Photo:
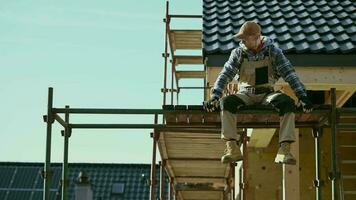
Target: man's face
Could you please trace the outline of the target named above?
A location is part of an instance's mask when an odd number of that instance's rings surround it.
[[[260,35],[252,35],[250,36],[245,37],[247,38],[241,39],[241,42],[250,50],[254,50],[258,48],[259,43]]]

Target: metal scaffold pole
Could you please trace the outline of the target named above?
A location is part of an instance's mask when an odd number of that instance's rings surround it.
[[[331,163],[332,169],[331,178],[330,176],[332,183],[332,200],[337,200],[338,198],[338,187],[339,177],[337,164],[338,160],[337,155],[337,149],[336,151],[337,145],[337,127],[336,129],[337,123],[336,101],[336,90],[335,88],[331,88],[331,135],[332,140],[331,143]]]
[[[165,178],[164,173],[165,161],[161,161],[160,164],[160,200],[164,200],[165,198],[165,194],[164,196],[165,192],[164,187],[165,183],[165,179],[163,178]]]
[[[167,87],[167,75],[168,57],[168,41],[169,17],[169,3],[167,0],[166,5],[166,15],[164,20],[165,24],[165,51],[163,55],[164,59],[164,71],[163,88],[162,90],[163,94],[163,105],[166,105],[166,101]]]
[[[48,98],[47,115],[45,118],[47,125],[46,144],[46,149],[45,162],[43,175],[44,181],[43,196],[43,200],[50,200],[50,192],[51,174],[52,176],[51,169],[51,145],[52,125],[54,120],[52,111],[53,105],[53,88],[50,87],[48,90]]]
[[[67,111],[65,114],[65,122],[67,125],[62,133],[62,134],[64,138],[64,152],[63,156],[62,175],[62,200],[67,200],[68,198],[68,187],[69,183],[68,176],[68,154],[69,138],[71,134],[71,130],[69,126],[68,128],[69,120],[69,111],[68,113],[69,106],[65,106],[65,107]]]
[[[153,138],[152,155],[151,171],[150,184],[150,200],[155,200],[155,191],[157,182],[156,177],[156,153],[157,147],[158,133],[159,132],[155,131],[151,133],[151,137]],[[157,124],[158,122],[158,115],[156,114],[154,119],[154,123]]]
[[[315,178],[314,182],[315,192],[315,199],[317,200],[321,200],[321,189],[320,170],[320,142],[321,132],[321,128],[314,128],[313,131],[315,154]]]

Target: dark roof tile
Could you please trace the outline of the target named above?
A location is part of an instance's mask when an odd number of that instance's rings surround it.
[[[335,38],[335,36],[333,34],[329,33],[326,35],[322,36],[321,40],[324,42],[330,42],[334,40]]]
[[[323,18],[321,18],[315,21],[314,22],[315,25],[320,26],[326,23],[327,23],[325,19]]]
[[[278,41],[282,43],[286,42],[287,41],[292,39],[292,36],[288,33],[286,34],[285,34],[278,38]]]
[[[270,18],[266,18],[266,19],[259,21],[259,23],[262,27],[265,26],[269,25],[273,22],[272,21]]]
[[[351,41],[354,43],[356,43],[356,35],[354,35],[351,37]]]
[[[304,27],[304,32],[307,33],[311,34],[317,30],[315,26],[313,25],[309,26],[308,25],[305,29]]]
[[[265,5],[261,7],[258,7],[254,10],[258,13],[262,13],[267,11],[268,9]]]
[[[273,18],[271,19],[277,19],[283,16],[283,13],[280,11],[277,12],[269,15]]]
[[[302,53],[345,53],[356,52],[356,22],[356,2],[347,0],[283,0],[279,1],[275,0],[262,0],[260,1],[248,0],[241,1],[237,0],[203,0],[203,48],[205,53],[226,53],[232,50],[239,43],[233,39],[233,34],[237,32],[245,21],[250,20],[258,22],[262,28],[262,34],[270,37],[275,40],[275,44],[287,52]]]
[[[316,42],[310,45],[310,48],[313,53],[318,53],[324,50],[324,48],[325,48],[323,43],[319,41],[320,42]]]
[[[335,34],[336,34],[340,33],[344,31],[344,28],[340,25],[337,26],[332,28],[331,31]]]
[[[350,6],[350,4],[352,4],[349,0],[345,0],[341,2],[340,1],[340,5],[344,6],[345,7]]]
[[[305,52],[309,49],[309,45],[308,43],[304,41],[305,42],[300,43],[295,46],[296,50],[297,53],[301,53]]]
[[[346,31],[347,33],[352,35],[355,34],[356,30],[356,25],[354,25],[352,26],[347,28]]]
[[[281,19],[275,20],[273,21],[273,25],[276,26],[280,26],[286,23],[286,20],[283,18],[279,18]]]
[[[289,5],[287,6],[283,8],[282,7],[282,12],[286,13],[292,11],[293,9],[293,7]]]
[[[302,4],[302,1],[298,0],[294,1],[290,1],[290,5],[291,4],[294,6],[298,6]]]
[[[331,29],[330,29],[328,25],[324,25],[324,26],[318,28],[318,32],[321,34],[324,34],[330,32]]]
[[[355,12],[356,9],[355,6],[351,6],[353,5],[347,7],[346,6],[345,11],[349,13]]]
[[[310,42],[316,41],[320,40],[320,37],[318,33],[314,33],[314,34],[307,36],[307,41]]]
[[[302,41],[306,39],[306,37],[304,33],[300,33],[300,34],[294,36],[293,39],[294,42],[298,42]]]
[[[293,26],[299,23],[299,20],[294,18],[295,19],[288,20],[287,22],[288,26]]]
[[[333,26],[339,24],[340,22],[337,18],[333,18],[333,19],[328,20],[328,22],[327,22],[329,26]]]
[[[319,9],[316,5],[312,5],[314,6],[311,6],[307,8],[308,12],[313,14],[316,10],[317,11],[320,12],[318,11]]]
[[[318,6],[322,6],[327,4],[328,3],[324,0],[317,0],[319,1],[315,1],[315,4]]]
[[[259,19],[265,19],[267,18],[270,19],[268,18],[269,16],[268,12],[265,12],[259,15],[258,16]]]
[[[328,5],[332,7],[337,5],[340,3],[336,0],[332,0],[334,1],[330,1],[329,0]]]
[[[306,26],[307,26],[313,23],[313,21],[309,18],[307,18],[300,21],[300,23],[301,25]]]
[[[350,39],[350,38],[346,33],[342,33],[344,34],[339,35],[336,37],[336,41],[341,42],[343,42]]]
[[[346,42],[348,43],[343,43],[340,47],[341,51],[345,53],[351,52],[353,50],[354,46],[352,42]]]
[[[267,1],[266,4],[270,7],[277,5],[279,3],[275,0],[271,0],[273,1]],[[251,2],[253,1],[248,1]]]
[[[288,6],[290,4],[288,0],[283,0],[285,1],[279,1],[279,5],[283,7],[284,6]]]
[[[352,18],[352,14],[350,15],[345,12],[341,12],[337,14],[337,18],[340,19],[344,19],[349,17],[349,19]]]
[[[350,25],[354,24],[353,20],[349,19],[344,19],[346,20],[342,20],[341,23],[342,25],[346,27]]]
[[[293,42],[287,42],[289,43],[284,43],[279,47],[283,50],[286,51],[293,50],[294,49],[294,45]]]
[[[335,41],[327,44],[326,43],[325,49],[326,47],[327,51],[333,53],[338,51],[339,50],[339,46],[338,43],[336,43]]]
[[[280,36],[282,33],[286,33],[288,30],[289,29],[288,26],[284,25],[281,27],[279,27],[275,28],[275,32],[279,34]]]

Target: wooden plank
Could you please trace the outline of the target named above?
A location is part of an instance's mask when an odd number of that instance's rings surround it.
[[[188,78],[205,78],[206,73],[204,72],[206,71],[175,71],[177,79]]]
[[[169,34],[170,42],[172,46],[173,51],[175,51],[177,49],[201,49],[202,47],[202,31],[200,30],[171,30]]]
[[[184,56],[180,55],[178,56],[174,56],[175,61],[176,60],[175,64],[177,65],[184,64],[203,64],[203,57],[201,56]]]
[[[184,200],[222,200],[222,192],[214,191],[181,191],[181,192],[183,199]]]
[[[174,169],[176,177],[177,176],[205,176],[209,177],[213,176],[214,177],[218,177],[225,176],[225,173],[227,166],[223,164],[219,161],[199,161],[201,160],[195,161],[188,161],[190,162],[183,161],[173,160],[175,161],[170,161],[170,163]]]
[[[224,178],[175,178],[176,181],[179,182],[197,183],[213,183],[217,185],[225,185],[226,183],[226,179]]]
[[[193,133],[188,132],[172,131],[166,131],[168,132],[164,132],[166,138],[207,138],[216,139],[220,139],[220,134],[215,134],[200,132],[202,133],[197,132]],[[203,129],[202,131],[204,131]]]

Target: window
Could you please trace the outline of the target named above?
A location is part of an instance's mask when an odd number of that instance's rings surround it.
[[[124,185],[125,187],[124,183],[113,183],[112,188],[112,194],[123,194],[124,192]]]

